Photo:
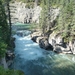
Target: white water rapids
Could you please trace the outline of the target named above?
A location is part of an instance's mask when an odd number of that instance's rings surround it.
[[[30,35],[29,35],[25,37],[20,37],[16,35],[15,38],[16,36],[16,41],[15,42],[16,46],[15,50],[17,51],[15,51],[17,56],[18,54],[20,58],[24,58],[26,60],[35,60],[39,58],[37,57],[43,57],[43,50],[41,49],[40,51],[40,48],[38,44],[33,42],[30,37]]]
[[[23,36],[23,37],[16,35],[12,36],[16,38],[15,43],[16,47],[15,48],[15,52],[14,50],[15,56],[14,61],[12,65],[12,68],[16,69],[21,70],[26,74],[24,75],[61,75],[61,73],[64,75],[74,75],[75,73],[75,66],[74,68],[75,62],[75,57],[71,55],[59,54],[55,54],[55,53],[51,51],[47,51],[43,49],[40,48],[38,44],[32,41],[30,35]],[[26,31],[25,32],[26,34]]]

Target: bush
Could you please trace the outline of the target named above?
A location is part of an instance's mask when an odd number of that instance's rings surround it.
[[[5,70],[1,65],[0,68],[0,75],[24,75],[24,73],[18,70]]]

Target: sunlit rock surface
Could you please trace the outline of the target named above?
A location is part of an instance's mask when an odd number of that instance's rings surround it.
[[[39,6],[32,8],[27,8],[25,3],[20,2],[16,2],[16,0],[14,3],[10,3],[10,7],[11,15],[11,19],[12,23],[18,22],[25,23],[29,23],[34,22],[39,23],[39,19],[42,8]]]
[[[57,35],[54,31],[51,35],[50,33],[49,40],[49,42],[52,46],[53,44],[54,50],[55,52],[60,53],[70,53],[75,54],[75,41],[73,39],[73,43],[71,40],[69,43],[65,43],[63,37],[62,39],[61,33],[57,33]]]
[[[12,23],[18,22],[25,23],[33,23],[31,22],[39,23],[39,19],[41,15],[41,10],[43,9],[39,6],[34,7],[32,8],[28,8],[26,7],[26,3],[18,2],[15,1],[14,3],[10,3],[11,19]],[[51,16],[51,22],[53,22],[55,20],[59,13],[60,8],[51,8],[49,13]]]

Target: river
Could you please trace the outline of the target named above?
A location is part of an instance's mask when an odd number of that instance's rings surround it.
[[[12,68],[23,71],[25,74],[26,75],[75,75],[75,56],[70,54],[55,54],[55,53],[51,51],[47,51],[43,49],[40,48],[38,44],[32,41],[30,36],[29,34],[27,35],[22,37],[17,35],[14,35],[15,39],[16,37],[15,43],[16,47],[15,48],[15,52],[14,50],[15,56],[14,61],[12,65]],[[26,34],[28,31],[25,31]]]

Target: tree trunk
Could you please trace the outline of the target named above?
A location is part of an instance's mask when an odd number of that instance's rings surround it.
[[[38,0],[35,0],[34,7],[37,7],[38,3]]]
[[[9,4],[9,0],[7,0],[7,4],[8,16],[9,23],[10,29],[10,38],[11,36],[11,18],[10,14],[10,10],[9,6],[10,8]]]
[[[8,68],[5,57],[3,57],[2,60],[2,62],[4,69],[8,69]]]

